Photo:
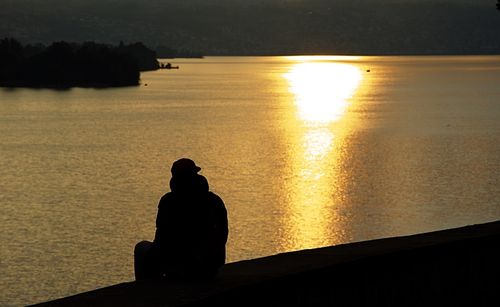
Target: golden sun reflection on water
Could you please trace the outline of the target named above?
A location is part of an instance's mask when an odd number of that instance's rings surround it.
[[[293,116],[288,125],[289,137],[292,141],[289,154],[289,162],[292,167],[293,174],[287,185],[288,194],[287,217],[284,223],[290,238],[284,243],[286,249],[292,250],[322,246],[342,242],[342,228],[339,222],[342,218],[339,215],[338,201],[333,197],[337,183],[337,173],[343,132],[349,125],[345,117],[346,111],[362,80],[362,74],[360,68],[351,64],[333,62],[329,58],[327,62],[312,58],[301,58],[299,63],[295,64],[283,77],[288,81],[289,90],[293,97],[296,108],[296,116]]]
[[[333,63],[311,62],[296,64],[289,73],[285,74],[290,84],[290,90],[294,95],[300,118],[305,121],[319,122],[328,123],[339,119],[344,113],[348,103],[348,99],[353,95],[361,79],[361,74],[359,68],[349,64]]]

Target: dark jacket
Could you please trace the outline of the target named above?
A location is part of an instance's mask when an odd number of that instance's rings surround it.
[[[192,178],[172,178],[170,185],[172,191],[164,195],[159,202],[156,224],[156,232],[153,245],[161,256],[160,260],[166,271],[172,268],[194,271],[205,270],[215,270],[225,263],[225,246],[228,234],[228,225],[226,208],[221,198],[215,194],[209,191],[206,179],[199,174]]]

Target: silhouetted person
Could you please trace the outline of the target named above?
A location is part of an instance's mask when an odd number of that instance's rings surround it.
[[[225,246],[228,234],[227,213],[223,201],[215,194],[209,191],[209,186],[206,178],[198,174],[200,169],[192,160],[183,158],[173,163],[171,171],[172,175],[170,182],[171,192],[165,194],[159,202],[154,242],[143,241],[137,244],[135,250],[135,274],[137,280],[164,277],[188,279],[202,279],[214,277],[219,269],[225,262]]]

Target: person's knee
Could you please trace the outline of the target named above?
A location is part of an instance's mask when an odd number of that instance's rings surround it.
[[[144,254],[150,249],[152,242],[146,241],[141,241],[135,245],[134,251],[134,255]]]
[[[144,240],[139,242],[135,245],[135,250],[140,249],[148,248],[152,243],[152,242]]]
[[[141,241],[135,245],[134,252],[134,268],[136,280],[141,280],[150,278],[152,274],[152,265],[148,259],[148,255],[151,249],[152,242],[146,241]]]

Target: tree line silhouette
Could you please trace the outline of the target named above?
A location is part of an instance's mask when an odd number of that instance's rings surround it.
[[[140,42],[126,45],[122,42],[117,46],[88,42],[83,43],[55,42],[48,46],[40,44],[24,46],[14,38],[5,38],[0,41],[0,86],[13,87],[45,87],[52,88],[85,87],[108,87],[138,85],[140,78],[140,71],[159,69],[159,65],[154,52]]]

